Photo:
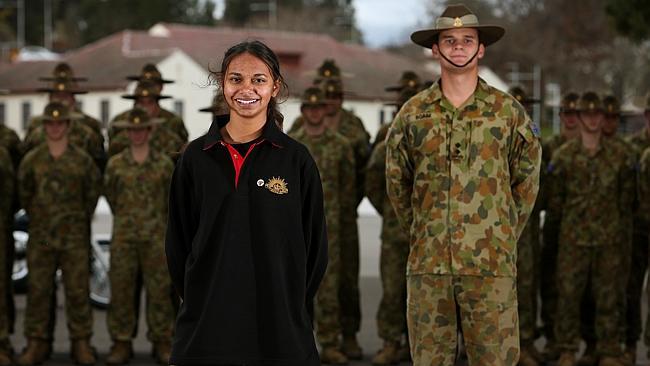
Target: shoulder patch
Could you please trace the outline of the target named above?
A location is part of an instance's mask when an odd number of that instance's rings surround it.
[[[540,138],[541,135],[539,127],[538,127],[536,122],[532,121],[529,124],[530,128],[532,132],[535,137]]]

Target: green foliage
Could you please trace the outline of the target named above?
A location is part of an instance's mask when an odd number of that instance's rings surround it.
[[[650,2],[646,0],[609,0],[606,6],[606,13],[610,16],[617,31],[622,35],[634,41],[639,42],[645,40],[650,39],[650,24],[647,19],[650,19]]]

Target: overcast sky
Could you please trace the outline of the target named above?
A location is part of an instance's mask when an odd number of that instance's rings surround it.
[[[371,47],[380,47],[396,43],[405,43],[409,42],[409,36],[414,30],[419,29],[419,26],[427,24],[426,7],[427,0],[352,0],[356,11],[356,17],[357,23],[364,36],[364,40],[367,45]],[[224,7],[224,0],[216,0],[217,6],[217,16],[221,17]]]

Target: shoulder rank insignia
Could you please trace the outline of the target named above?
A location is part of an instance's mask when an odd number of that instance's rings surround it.
[[[287,194],[288,192],[288,185],[285,181],[284,179],[277,177],[273,177],[268,180],[264,187],[273,193],[281,195],[283,194]]]

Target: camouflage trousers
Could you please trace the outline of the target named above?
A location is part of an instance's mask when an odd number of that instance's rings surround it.
[[[136,290],[136,278],[141,270],[147,298],[146,305],[146,318],[148,327],[147,338],[152,342],[167,342],[171,340],[174,319],[173,310],[170,294],[171,281],[167,269],[163,235],[146,240],[126,238],[118,234],[113,237],[111,248],[109,279],[111,284],[111,302],[108,309],[107,318],[107,324],[110,336],[115,341],[131,341],[136,325],[136,313],[140,309],[134,309]]]
[[[360,302],[359,279],[359,243],[357,217],[355,212],[354,217],[344,217],[341,223],[343,227],[340,243],[341,243],[341,261],[339,285],[340,313],[340,321],[343,335],[348,336],[354,335],[360,330],[361,317]]]
[[[618,356],[621,352],[619,344],[619,309],[616,295],[621,292],[616,288],[620,281],[616,276],[622,262],[621,247],[614,245],[595,247],[584,247],[562,243],[559,248],[558,257],[557,285],[558,291],[558,303],[555,326],[555,338],[559,348],[565,351],[577,352],[581,337],[580,331],[581,303],[590,280],[595,304],[595,315],[596,353],[601,356]]]
[[[328,261],[327,268],[316,295],[315,306],[316,335],[319,342],[323,347],[338,347],[339,341],[339,337],[342,331],[340,321],[340,309],[339,292],[341,267],[341,251],[339,237],[334,229],[339,229],[334,226],[327,226],[328,232]]]
[[[554,322],[557,306],[557,281],[556,277],[557,271],[558,239],[558,226],[547,213],[546,220],[544,225],[542,245],[540,253],[540,276],[541,318],[543,325],[542,332],[548,342],[554,340]]]
[[[407,333],[406,318],[406,268],[409,251],[409,245],[408,240],[404,241],[399,241],[383,240],[381,245],[380,262],[380,272],[383,292],[376,317],[377,321],[378,335],[385,341],[400,342],[403,335]]]
[[[30,237],[27,249],[27,263],[29,271],[29,280],[24,324],[25,337],[49,340],[51,336],[50,325],[52,315],[50,310],[52,296],[55,286],[54,280],[58,267],[62,270],[64,289],[66,314],[70,339],[87,339],[92,335],[93,325],[93,319],[89,299],[89,243],[88,228],[66,228],[67,234],[46,240],[40,239],[33,235]],[[53,245],[48,243],[58,243]]]
[[[631,253],[630,271],[627,285],[626,304],[626,315],[627,323],[625,339],[626,346],[635,346],[641,335],[642,329],[641,302],[643,289],[643,285],[648,266],[648,258],[650,253],[648,243],[648,234],[647,227],[640,228],[635,224],[635,229],[633,235]],[[646,343],[650,345],[650,334],[647,330],[650,325],[650,322],[646,322],[646,332],[644,336]]]
[[[453,366],[456,359],[458,343],[458,332],[461,328],[470,366],[478,365],[485,366],[513,366],[518,362],[520,354],[516,280],[509,277],[494,277],[435,275],[407,275],[407,319],[411,352],[414,366]]]
[[[538,231],[534,230],[536,224],[532,221],[529,221],[524,230],[517,244],[517,282],[518,304],[519,323],[520,341],[522,347],[528,346],[534,343],[536,337],[537,307],[538,272],[539,268],[536,262],[539,257],[540,249]]]

